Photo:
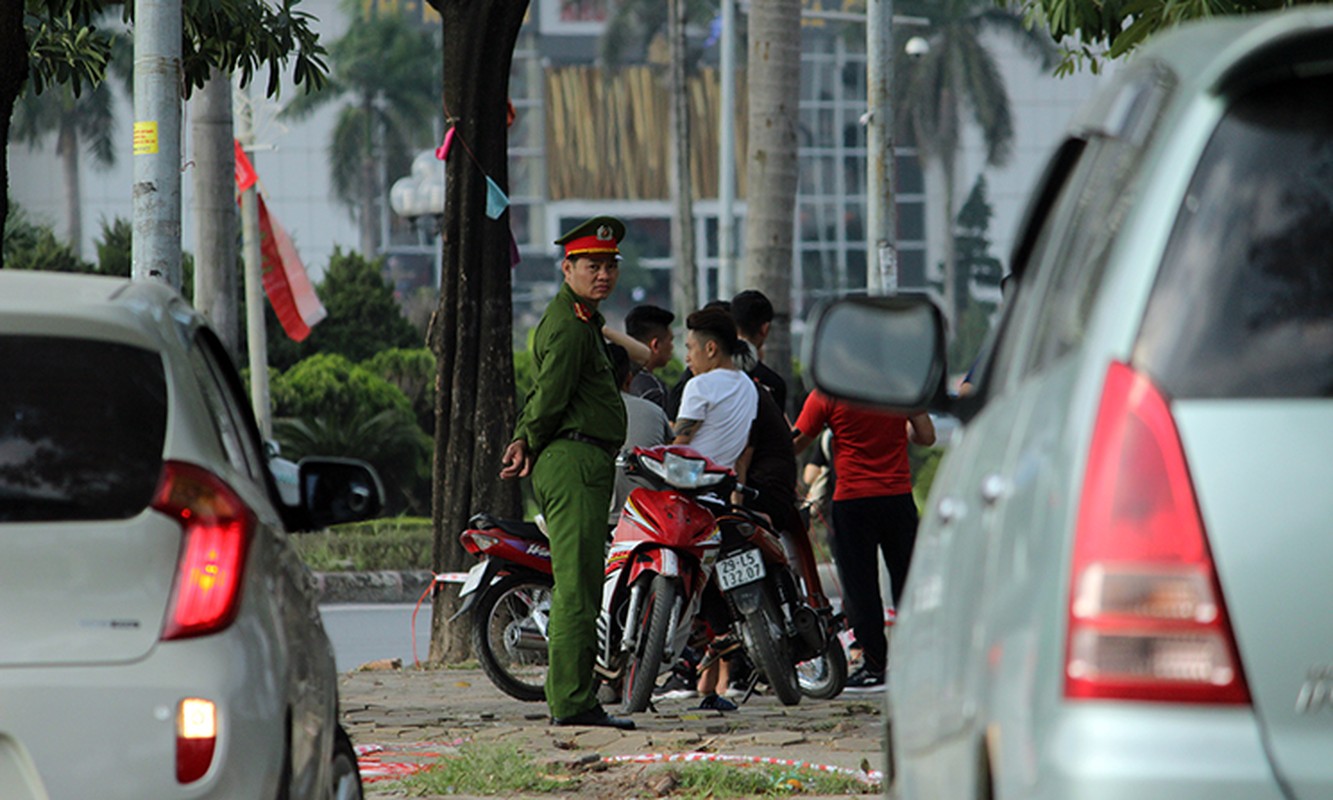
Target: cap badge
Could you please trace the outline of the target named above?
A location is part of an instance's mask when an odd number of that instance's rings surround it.
[[[613,240],[613,235],[611,227],[608,225],[604,224],[599,226],[596,232],[596,235],[599,240],[606,241]]]

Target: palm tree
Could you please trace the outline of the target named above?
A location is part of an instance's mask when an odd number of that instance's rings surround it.
[[[689,166],[690,116],[686,80],[697,54],[689,51],[686,33],[687,23],[709,20],[716,15],[716,3],[711,0],[627,0],[618,5],[608,22],[601,41],[602,58],[610,65],[616,65],[632,46],[646,46],[665,29],[668,54],[668,84],[671,97],[669,135],[670,139],[669,182],[672,209],[671,249],[675,256],[671,285],[672,306],[683,316],[699,305],[693,222],[693,193]]]
[[[352,211],[359,225],[361,253],[371,259],[381,251],[379,216],[386,198],[385,175],[409,172],[411,156],[431,142],[433,120],[439,117],[440,77],[439,49],[430,33],[399,14],[384,14],[356,21],[345,35],[329,47],[332,75],[325,90],[301,96],[284,108],[283,115],[299,119],[309,116],[318,108],[342,98],[351,99],[340,112],[328,146],[335,195]]]
[[[952,225],[957,213],[956,190],[956,161],[966,112],[981,130],[990,166],[1002,165],[1009,158],[1014,136],[1012,114],[1008,93],[995,58],[982,42],[984,33],[1006,35],[1045,69],[1053,68],[1059,53],[1047,32],[1026,27],[1021,14],[996,5],[992,0],[904,0],[895,10],[900,13],[930,20],[924,32],[930,50],[916,57],[906,57],[904,47],[897,47],[899,80],[894,92],[897,122],[911,128],[907,133],[915,141],[928,183],[937,184],[927,192],[927,202],[937,204],[929,216],[942,252],[945,305],[950,321],[957,320],[958,305]],[[924,34],[921,28],[909,28],[898,33],[901,39]]]
[[[748,60],[747,218],[741,287],[761,290],[773,303],[775,316],[765,348],[764,360],[790,383],[791,377],[791,277],[793,269],[793,228],[799,172],[798,145],[801,57],[800,0],[754,0],[750,6]]]
[[[47,87],[46,91],[36,95],[31,83],[16,105],[10,134],[14,139],[34,146],[54,133],[56,140],[56,153],[60,160],[64,189],[67,241],[77,255],[82,252],[82,215],[80,177],[81,151],[86,147],[97,163],[104,166],[115,164],[113,95],[107,83],[102,82],[76,96],[68,84]]]

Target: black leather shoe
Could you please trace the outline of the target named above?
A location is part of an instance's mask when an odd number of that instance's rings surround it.
[[[560,726],[585,726],[608,727],[624,730],[635,730],[636,725],[631,719],[611,716],[599,705],[574,715],[563,717],[552,717],[552,724]]]

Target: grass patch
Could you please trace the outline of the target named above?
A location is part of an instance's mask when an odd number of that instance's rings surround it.
[[[398,785],[415,796],[438,794],[504,795],[520,792],[553,792],[570,788],[570,781],[548,774],[530,758],[511,746],[484,747],[475,745],[464,745],[457,756],[442,757],[432,769],[407,777]]]
[[[577,792],[609,796],[607,792],[628,791],[630,796],[652,789],[671,797],[696,800],[803,795],[875,794],[880,787],[844,773],[829,773],[810,768],[723,762],[695,762],[655,766],[648,773],[630,772],[634,765],[619,765],[605,769],[567,772],[563,768],[540,765],[513,746],[468,744],[456,756],[441,758],[433,769],[404,778],[395,785],[410,796],[457,795],[501,796],[522,793],[532,794]]]
[[[803,795],[869,794],[878,790],[878,786],[865,783],[850,775],[825,772],[808,768],[788,767],[773,765],[740,765],[717,762],[700,762],[671,767],[679,784],[671,792],[672,797],[693,798],[731,798]]]
[[[430,570],[432,562],[433,534],[430,518],[394,517],[336,526],[323,531],[293,535],[291,539],[297,551],[312,571]]]

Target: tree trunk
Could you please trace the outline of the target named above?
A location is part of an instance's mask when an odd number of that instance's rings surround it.
[[[944,234],[941,253],[944,269],[944,305],[948,327],[947,340],[952,341],[957,335],[959,299],[957,295],[956,262],[956,241],[955,237],[957,212],[955,187],[956,179],[956,159],[953,152],[942,154],[943,195],[944,211]]]
[[[0,141],[9,142],[10,123],[15,102],[28,76],[28,48],[24,26],[24,4],[19,2],[1,2],[0,7]],[[9,181],[6,153],[0,157],[0,232],[3,232],[9,209]],[[0,268],[3,268],[3,248],[0,248]]]
[[[669,188],[673,210],[671,237],[675,260],[672,278],[672,303],[678,317],[682,319],[699,306],[699,283],[695,255],[690,166],[690,133],[689,100],[686,76],[686,0],[668,0],[669,75],[671,141],[672,153],[669,171]]]
[[[747,220],[745,242],[745,258],[740,289],[758,289],[772,301],[775,316],[765,346],[764,361],[790,383],[792,361],[790,332],[794,213],[798,176],[798,139],[800,72],[800,0],[753,0],[749,17],[748,84]]]
[[[526,0],[430,0],[443,19],[445,122],[458,128],[446,170],[446,205],[443,223],[443,266],[439,305],[432,318],[428,339],[437,361],[436,429],[432,513],[434,533],[433,565],[436,572],[465,570],[472,562],[457,540],[472,513],[485,510],[512,517],[520,513],[518,483],[499,480],[500,458],[512,432],[515,415],[515,389],[512,346],[512,297],[509,214],[495,221],[486,216],[487,176],[507,190],[506,102],[514,46],[527,8]],[[434,597],[430,657],[432,663],[453,663],[469,657],[466,621],[448,622],[458,605],[456,584],[446,584]]]
[[[379,227],[376,213],[378,185],[377,176],[379,172],[376,155],[379,141],[377,112],[374,106],[374,97],[366,96],[363,101],[363,110],[366,122],[365,141],[364,145],[366,149],[362,156],[360,182],[361,196],[359,220],[359,236],[362,255],[367,259],[377,258],[380,252],[380,244],[378,238]]]
[[[64,114],[57,135],[56,153],[60,161],[64,186],[66,212],[67,238],[68,244],[79,258],[83,258],[82,234],[79,137],[74,122]]]
[[[227,350],[237,362],[241,363],[237,267],[237,214],[231,81],[229,76],[214,69],[205,85],[196,93],[191,117],[196,167],[194,171],[194,191],[196,226],[196,271],[194,281],[194,305],[209,319]]]

